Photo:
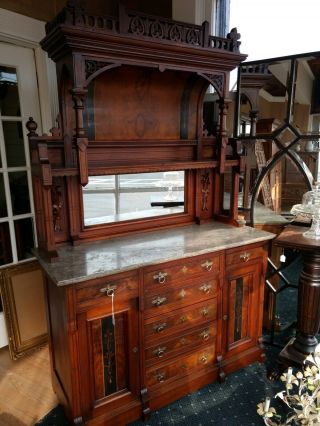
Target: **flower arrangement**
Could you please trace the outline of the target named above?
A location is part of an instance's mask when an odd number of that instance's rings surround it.
[[[263,417],[265,425],[270,426],[301,425],[305,425],[309,426],[320,425],[320,345],[318,345],[314,354],[306,357],[302,370],[298,371],[294,374],[291,366],[280,378],[285,384],[285,389],[277,394],[276,397],[281,399],[289,408],[289,413],[284,420],[277,412],[275,408],[270,406],[271,399],[268,396],[264,402],[258,404],[257,409],[258,414]]]

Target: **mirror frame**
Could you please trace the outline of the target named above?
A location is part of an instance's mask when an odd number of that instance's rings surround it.
[[[0,290],[6,324],[7,328],[9,345],[9,350],[11,358],[15,360],[33,351],[41,348],[48,343],[48,333],[35,334],[34,336],[28,339],[23,339],[21,331],[21,325],[18,314],[23,314],[23,312],[30,313],[30,307],[26,302],[25,306],[18,305],[13,287],[13,278],[17,277],[22,274],[36,272],[40,272],[42,277],[41,289],[38,288],[38,293],[43,291],[43,309],[44,321],[46,321],[46,317],[44,297],[43,277],[39,263],[36,261],[20,264],[7,268],[0,272]],[[39,296],[38,301],[38,311],[40,308],[41,300]],[[29,290],[24,289],[19,289],[20,292]]]

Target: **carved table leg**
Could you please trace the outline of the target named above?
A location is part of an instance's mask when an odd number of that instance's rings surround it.
[[[316,251],[303,251],[303,269],[299,278],[298,296],[297,331],[296,337],[289,342],[279,355],[280,360],[288,365],[291,364],[300,366],[308,354],[313,353],[318,342],[315,336],[318,332],[320,324],[320,253]]]

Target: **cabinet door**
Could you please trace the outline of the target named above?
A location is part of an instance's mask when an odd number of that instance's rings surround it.
[[[99,416],[105,419],[100,423],[118,421],[121,417],[127,420],[139,417],[140,411],[139,388],[139,336],[137,299],[132,299],[114,305],[114,314],[112,314],[112,306],[101,306],[78,315],[80,372],[80,392],[82,411],[85,420]],[[117,419],[113,418],[116,414]]]
[[[262,267],[261,262],[255,262],[244,266],[237,266],[228,268],[226,276],[226,284],[223,296],[223,317],[225,325],[224,336],[225,357],[232,356],[244,350],[257,345],[259,337],[261,333],[262,291],[263,284],[261,275]]]

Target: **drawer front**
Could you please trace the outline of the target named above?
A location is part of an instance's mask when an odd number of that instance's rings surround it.
[[[226,252],[226,266],[229,266],[237,264],[244,264],[251,260],[252,260],[256,259],[265,255],[265,251],[263,247],[254,247],[256,248],[248,247],[250,248],[245,248],[234,250],[230,250]]]
[[[195,276],[200,275],[205,279],[206,277],[211,278],[212,274],[216,274],[220,272],[220,256],[216,254],[214,255],[210,254],[208,255],[185,260],[185,262],[176,264],[165,264],[151,270],[146,270],[144,274],[144,280],[145,292],[156,292],[166,288],[177,281],[182,282],[189,280]]]
[[[197,329],[170,339],[161,342],[149,347],[145,351],[145,357],[147,364],[152,364],[156,362],[162,361],[175,355],[183,351],[184,353],[188,351],[193,350],[202,345],[212,344],[215,342],[216,332],[216,322],[207,324]]]
[[[184,330],[201,323],[208,321],[213,321],[217,319],[217,302],[215,298],[204,303],[201,303],[196,306],[193,306],[186,309],[181,309],[173,312],[160,319],[153,319],[145,322],[144,331],[146,342],[154,340],[158,341],[158,339],[169,335],[176,332],[182,332]]]
[[[76,289],[76,300],[78,305],[85,306],[89,304],[97,302],[99,299],[102,301],[107,298],[109,299],[114,291],[114,296],[118,299],[127,299],[138,296],[138,280],[137,276],[133,276],[120,279],[111,280],[105,279],[100,281],[96,284],[87,285],[81,288]]]
[[[196,303],[209,298],[215,296],[218,286],[218,279],[214,279],[210,280],[199,281],[197,284],[193,284],[176,289],[172,289],[171,291],[156,293],[145,298],[145,305],[146,315],[151,316],[157,315],[160,313],[167,312],[172,309],[176,309],[180,307]]]
[[[161,366],[146,368],[146,379],[147,387],[152,387],[158,385],[165,385],[167,382],[189,374],[197,370],[203,369],[203,368],[213,366],[215,362],[215,346],[211,345],[196,352],[167,363]]]

